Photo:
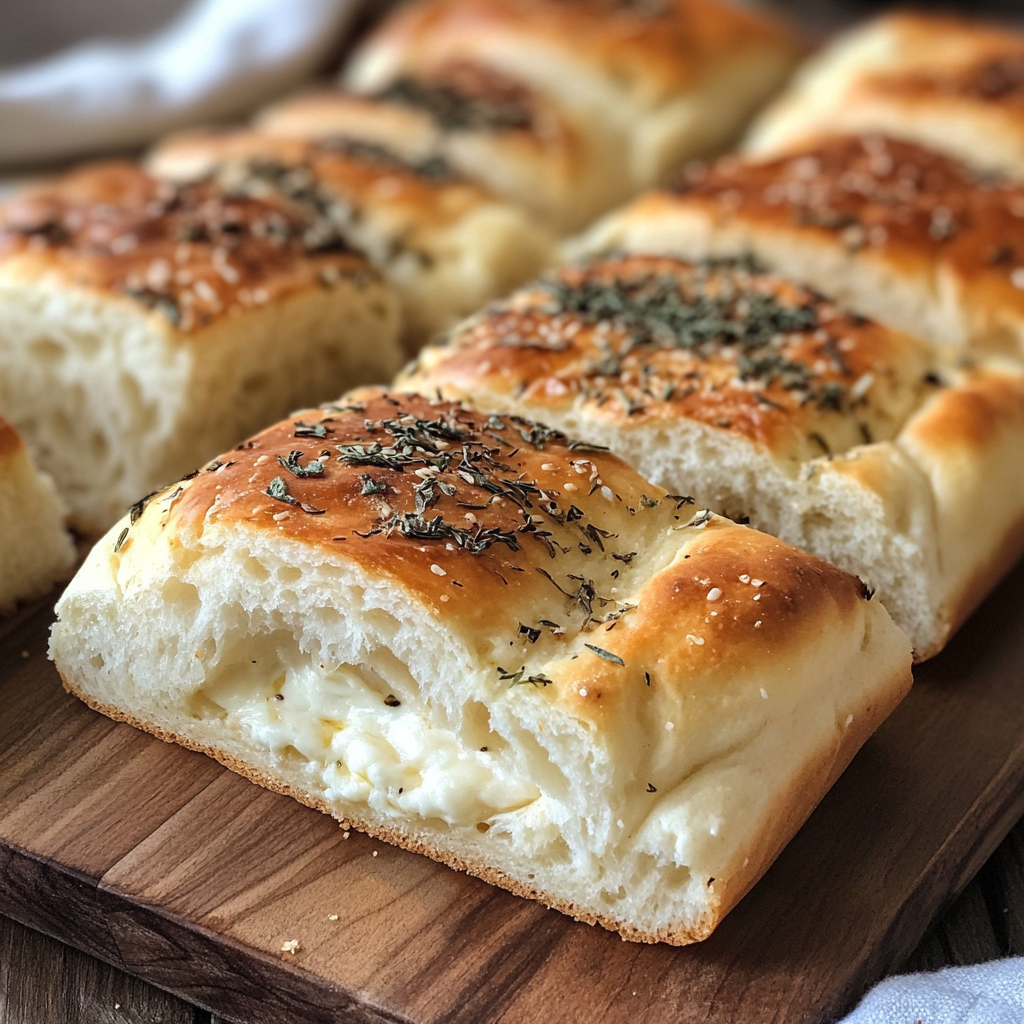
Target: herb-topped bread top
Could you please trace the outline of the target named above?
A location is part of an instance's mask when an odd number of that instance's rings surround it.
[[[352,393],[344,404],[304,412],[264,432],[199,472],[135,507],[129,520],[107,536],[111,566],[126,593],[183,550],[243,540],[261,550],[271,546],[288,558],[346,565],[367,579],[384,581],[443,621],[468,648],[494,664],[494,684],[532,683],[545,688],[560,672],[567,684],[553,691],[564,699],[587,703],[587,689],[567,686],[583,675],[603,683],[589,694],[591,707],[602,708],[615,688],[647,686],[644,672],[657,677],[661,657],[681,686],[676,669],[692,659],[709,668],[748,658],[765,643],[796,644],[811,619],[863,615],[864,589],[859,581],[780,542],[692,508],[692,499],[654,488],[617,458],[527,420],[479,413],[449,402],[433,402],[421,396],[370,391]]]
[[[223,317],[236,315],[302,290],[331,286],[346,277],[365,283],[375,277],[365,258],[349,246],[329,209],[283,202],[277,197],[258,197],[204,182],[180,186],[158,179],[128,161],[88,165],[53,183],[29,191],[0,206],[0,272],[10,280],[31,279],[44,275],[73,286],[113,292],[148,308],[171,329],[183,334],[194,332]]]
[[[209,175],[223,187],[247,195],[272,197],[316,210],[327,205],[344,229],[356,225],[364,213],[372,212],[382,223],[419,230],[448,225],[491,197],[481,189],[460,179],[449,163],[436,155],[412,156],[384,143],[340,136],[321,140],[269,135],[243,129],[217,129],[172,135],[153,152],[148,163],[155,173],[173,180],[195,180]]]
[[[796,50],[789,31],[770,19],[733,4],[706,0],[420,0],[391,15],[356,52],[347,79],[358,87],[393,80],[427,66],[476,55],[510,73],[551,84],[554,67],[540,67],[544,61],[559,62],[606,81],[604,88],[647,106],[657,104],[700,81],[718,61],[765,49]],[[572,101],[570,82],[566,79],[556,90]],[[588,96],[576,95],[575,102],[588,102]],[[524,59],[532,50],[534,61]]]
[[[843,310],[817,293],[766,273],[747,261],[715,261],[693,264],[666,257],[610,256],[554,273],[495,305],[423,352],[403,385],[430,393],[435,387],[450,396],[467,396],[487,408],[511,407],[543,418],[547,409],[563,415],[572,410],[626,429],[680,417],[737,433],[797,462],[843,451],[866,442],[891,439],[938,381],[924,344]]]

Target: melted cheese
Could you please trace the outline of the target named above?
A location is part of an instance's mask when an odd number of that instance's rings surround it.
[[[226,712],[225,726],[281,756],[295,749],[320,772],[325,799],[343,813],[354,805],[368,805],[378,812],[443,820],[450,825],[463,826],[483,822],[494,815],[524,807],[540,797],[539,789],[512,771],[499,754],[468,747],[453,730],[432,725],[417,707],[407,701],[393,706],[355,670],[345,666],[333,671],[317,669],[307,663],[286,668],[272,679],[255,669],[208,683],[202,693]]]

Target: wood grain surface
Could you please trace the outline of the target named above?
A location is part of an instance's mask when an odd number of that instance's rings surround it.
[[[1024,810],[1024,570],[1014,572],[942,657],[920,669],[912,695],[866,747],[773,868],[708,942],[691,948],[636,945],[354,832],[346,838],[330,819],[252,785],[209,760],[98,716],[64,693],[44,651],[51,612],[45,607],[4,629],[0,653],[0,911],[212,1011],[250,1022],[348,1021],[513,1022],[537,1021],[826,1021],[846,1011],[865,987],[909,956],[938,910],[965,887]],[[280,949],[291,938],[300,942],[294,955]]]

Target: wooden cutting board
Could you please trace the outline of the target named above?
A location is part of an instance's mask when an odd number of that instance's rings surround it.
[[[399,1021],[467,1024],[545,1022],[685,1024],[828,1021],[848,1010],[865,988],[910,953],[932,919],[972,877],[1024,810],[1024,568],[1016,569],[941,657],[919,670],[913,693],[868,744],[768,874],[706,943],[686,948],[634,944],[357,833],[347,836],[328,818],[242,780],[212,761],[100,717],[66,694],[45,654],[49,609],[29,611],[0,631],[0,911],[225,1016],[255,1023]],[[294,938],[297,952],[281,951]]]

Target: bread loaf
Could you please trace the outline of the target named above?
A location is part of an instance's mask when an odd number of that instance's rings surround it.
[[[829,299],[740,261],[689,264],[669,257],[619,256],[564,269],[474,317],[424,352],[400,383],[406,388],[468,402],[484,411],[505,411],[543,420],[566,432],[609,447],[651,481],[811,552],[862,578],[909,636],[919,661],[936,653],[1024,548],[1024,376],[1017,366],[1000,362],[948,363],[923,342],[846,311]]]
[[[346,69],[345,82],[353,91],[371,94],[418,82],[453,64],[469,62],[491,68],[545,96],[566,115],[591,147],[606,154],[605,175],[626,182],[632,192],[649,187],[673,172],[683,160],[715,152],[733,140],[757,107],[783,83],[802,49],[790,29],[767,15],[719,0],[559,0],[419,0],[401,7],[361,44]]]
[[[821,134],[879,132],[946,154],[982,172],[1002,172],[1020,180],[1024,173],[1024,33],[956,17],[903,11],[884,15],[840,35],[798,73],[792,86],[757,119],[746,141],[747,152],[757,156],[777,155],[801,146]]]
[[[365,252],[395,290],[401,303],[404,341],[412,351],[463,316],[535,274],[553,258],[553,235],[521,211],[461,179],[447,161],[431,156],[400,155],[388,147],[349,138],[335,138],[321,142],[226,129],[171,136],[155,149],[148,163],[154,173],[174,181],[200,180],[208,176],[230,191],[282,200],[313,212],[328,208],[339,235]]]
[[[126,162],[88,166],[0,206],[0,411],[21,431],[40,468],[52,475],[76,525],[87,532],[103,531],[133,502],[238,441],[260,425],[345,384],[386,379],[401,361],[396,313],[389,293],[362,255],[347,245],[328,208],[315,212],[273,199],[226,192],[211,183],[175,187]]]
[[[726,157],[706,168],[694,168],[669,189],[650,193],[609,216],[566,248],[572,256],[609,250],[671,254],[689,259],[750,254],[782,275],[807,284],[871,318],[951,349],[996,352],[1019,358],[1024,351],[1024,186],[979,176],[963,164],[917,145],[876,135],[831,137],[783,157],[763,160]]]
[[[691,942],[705,937],[764,871],[872,731],[901,699],[910,684],[910,647],[878,601],[854,577],[763,534],[709,514],[645,481],[618,459],[530,421],[415,396],[369,391],[286,420],[154,498],[99,542],[58,606],[51,651],[68,688],[105,714],[216,757],[236,771],[378,836],[640,941]]]

